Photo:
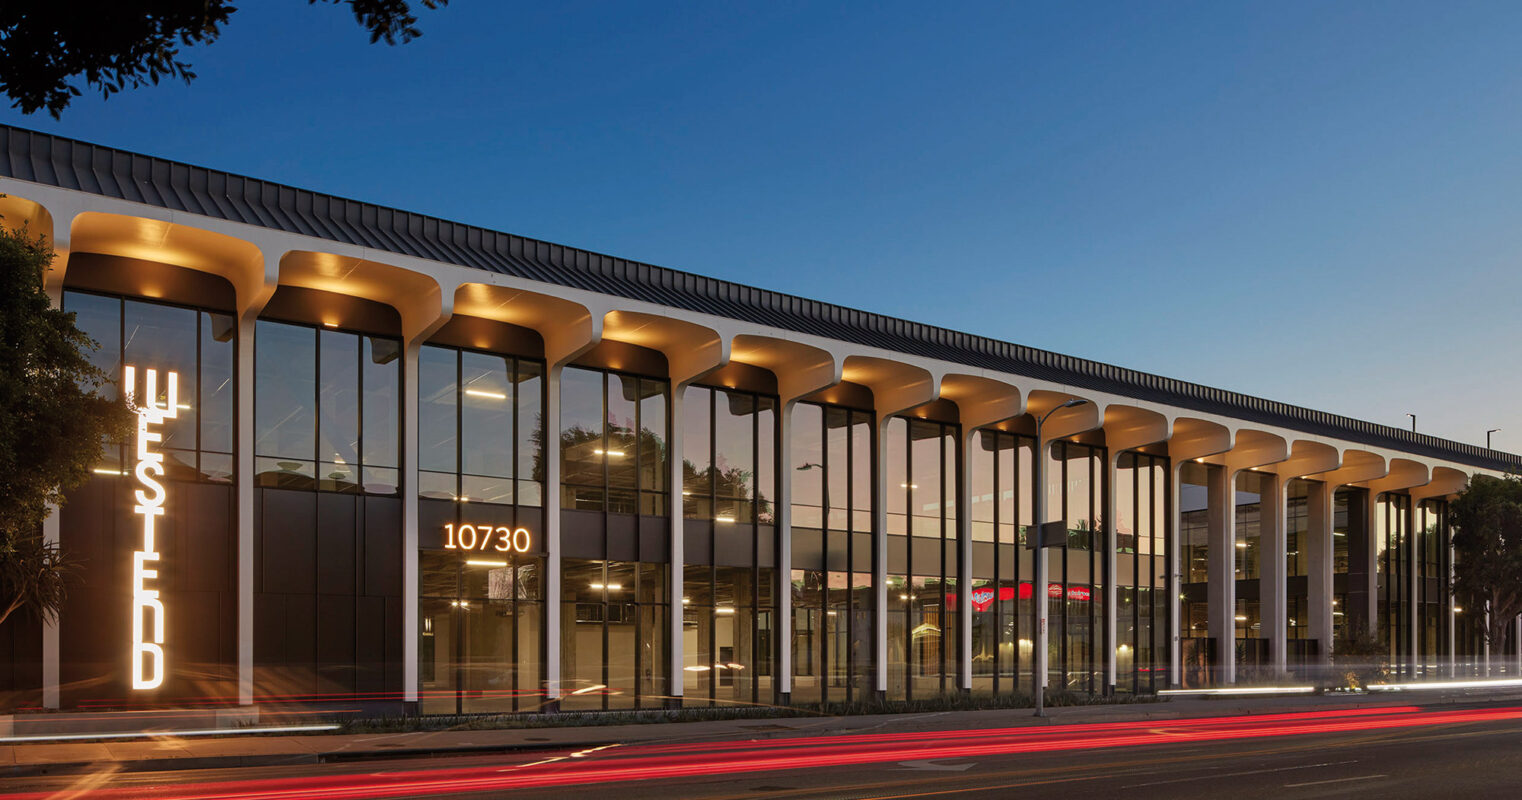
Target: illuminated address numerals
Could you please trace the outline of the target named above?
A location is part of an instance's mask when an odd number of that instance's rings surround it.
[[[453,549],[484,552],[488,551],[526,553],[531,550],[531,539],[529,531],[525,528],[510,529],[504,526],[493,527],[488,525],[478,526],[467,524],[458,525],[445,524],[446,541],[444,545],[445,549]]]

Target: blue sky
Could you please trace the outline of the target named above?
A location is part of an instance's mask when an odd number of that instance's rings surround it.
[[[467,3],[421,15],[425,37],[403,47],[372,46],[343,10],[294,0],[243,3],[219,43],[186,51],[200,78],[112,97],[83,96],[59,121],[0,110],[2,121],[1010,340],[1394,425],[1418,413],[1420,431],[1482,444],[1486,428],[1502,427],[1496,447],[1522,451],[1518,342],[1522,340],[1522,4],[1512,3],[752,3]]]

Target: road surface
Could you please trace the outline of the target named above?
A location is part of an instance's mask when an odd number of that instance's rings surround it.
[[[1159,721],[900,733],[879,733],[711,742],[678,741],[624,746],[318,765],[145,773],[122,773],[107,765],[90,775],[0,779],[0,793],[21,798],[77,797],[181,799],[294,800],[399,797],[663,798],[883,798],[1060,797],[1064,800],[1217,797],[1229,800],[1365,797],[1396,798],[1522,798],[1522,706],[1405,706]]]

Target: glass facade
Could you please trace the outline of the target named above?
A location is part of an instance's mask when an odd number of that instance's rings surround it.
[[[419,434],[418,451],[420,496],[438,499],[511,505],[541,506],[542,500],[541,441],[544,408],[543,362],[467,350],[429,345],[421,348],[419,356]]]
[[[541,450],[544,401],[543,362],[427,344],[419,353],[419,478],[420,512],[419,667],[420,699],[424,713],[524,712],[542,707],[544,700],[544,546],[541,514],[542,484]]]
[[[1168,623],[1171,606],[1167,594],[1167,551],[1168,459],[1128,451],[1118,457],[1114,490],[1116,517],[1116,690],[1149,693],[1168,686]]]
[[[560,433],[563,509],[663,516],[666,512],[667,451],[666,440],[668,381],[586,368],[564,368],[561,378],[561,428]]]
[[[563,709],[605,709],[663,707],[669,699],[670,569],[663,554],[645,552],[643,519],[667,515],[669,383],[665,380],[599,369],[566,367],[561,374],[561,428],[558,434],[562,468],[563,542],[576,542],[578,550],[562,560],[561,631]]]
[[[874,448],[873,413],[830,405],[800,403],[793,409],[790,432],[792,465],[784,465],[791,481],[792,553],[790,585],[792,608],[791,634],[794,702],[824,702],[860,699],[874,690],[873,649],[872,514]],[[890,597],[908,593],[903,587],[889,586]],[[902,640],[909,634],[889,628],[888,635]]]
[[[668,697],[668,638],[670,607],[668,567],[664,564],[609,560],[565,559],[562,563],[561,631],[562,691],[561,708],[568,710],[651,708],[665,707]]]
[[[1049,605],[1049,688],[1091,693],[1102,689],[1104,661],[1100,656],[1103,633],[1106,559],[1110,557],[1102,515],[1104,486],[1103,449],[1069,442],[1054,442],[1051,447],[1047,469],[1047,507],[1053,511],[1061,510],[1068,534],[1066,550],[1054,549],[1049,553],[1051,582],[1047,590]]]
[[[1034,439],[998,430],[980,430],[973,439],[970,474],[970,529],[973,557],[970,565],[972,632],[972,691],[991,694],[1026,693],[1032,692],[1033,634],[1033,561],[1025,547],[1026,535],[1031,524]]]
[[[324,491],[389,495],[398,492],[401,343],[396,339],[261,319],[256,327],[255,408],[255,468],[257,485],[276,488],[313,488]]]
[[[1447,540],[1446,503],[1440,500],[1426,501],[1414,505],[1409,495],[1388,492],[1377,497],[1375,513],[1376,548],[1380,617],[1378,630],[1381,641],[1388,649],[1392,667],[1401,673],[1416,677],[1439,669],[1438,656],[1446,647],[1451,597]]]
[[[791,463],[778,465],[779,401],[765,392],[699,385],[684,388],[681,418],[671,419],[666,379],[591,367],[566,367],[561,375],[560,486],[544,485],[546,366],[540,360],[430,343],[419,350],[418,387],[402,387],[402,348],[396,338],[267,318],[255,324],[254,459],[259,508],[259,658],[275,638],[312,640],[270,661],[305,665],[314,682],[292,671],[260,682],[302,688],[301,697],[355,696],[369,681],[389,689],[387,642],[324,656],[342,626],[395,625],[400,581],[380,566],[398,541],[402,398],[415,391],[418,404],[418,689],[425,714],[535,711],[545,706],[549,636],[560,644],[563,709],[607,709],[668,706],[674,655],[681,666],[686,704],[766,703],[774,700],[780,635],[791,637],[794,703],[825,703],[866,698],[875,690],[875,635],[885,637],[888,699],[913,700],[955,692],[961,647],[971,650],[972,689],[980,694],[1030,693],[1035,601],[1050,604],[1050,687],[1085,693],[1104,689],[1107,576],[1114,567],[1116,689],[1150,693],[1168,684],[1170,461],[1159,454],[1122,452],[1107,486],[1104,448],[1068,440],[1051,444],[1046,503],[1067,534],[1052,551],[1050,585],[1033,587],[1031,554],[1024,546],[1031,521],[1033,440],[1008,430],[977,430],[963,477],[962,430],[953,422],[903,416],[879,422],[870,410],[803,402],[793,410]],[[91,357],[116,378],[127,364],[179,373],[178,417],[163,426],[168,478],[228,490],[234,473],[236,327],[230,314],[70,289],[62,303],[102,348]],[[1449,635],[1449,561],[1444,503],[1384,493],[1370,509],[1364,489],[1340,486],[1333,496],[1334,636],[1362,628],[1367,585],[1377,592],[1375,628],[1399,671],[1436,672]],[[1240,680],[1267,660],[1264,506],[1276,476],[1243,470],[1231,486],[1235,645]],[[1190,462],[1180,468],[1181,621],[1186,685],[1208,681],[1209,481],[1215,466]],[[1314,655],[1308,598],[1311,480],[1293,480],[1286,488],[1286,629],[1292,666]],[[559,491],[565,516],[560,597],[547,597],[544,491]],[[686,551],[682,597],[671,597],[667,517],[674,488],[680,491]],[[793,564],[776,564],[778,480],[790,480]],[[885,628],[877,632],[872,567],[879,546],[887,566]],[[682,425],[681,486],[672,488],[668,430]],[[120,443],[106,446],[98,473],[123,475],[128,455]],[[966,513],[971,560],[962,562],[958,515]],[[780,591],[792,593],[792,619],[776,619]],[[559,602],[562,627],[547,629],[546,607]],[[958,508],[960,480],[969,481],[970,506]],[[671,641],[674,609],[683,621],[680,641]],[[314,565],[298,565],[279,554],[301,552]],[[886,527],[873,530],[878,501]],[[1102,515],[1113,490],[1114,520]],[[964,580],[972,603],[959,602]]]
[[[701,544],[712,557],[695,564],[689,554],[683,578],[683,638],[684,702],[772,702],[773,696],[775,617],[777,575],[774,564],[777,422],[775,397],[730,389],[694,386],[686,388],[682,406],[683,444],[683,504],[687,538],[712,536]]]
[[[63,309],[76,314],[76,326],[100,346],[89,357],[114,383],[103,390],[113,398],[123,375],[123,364],[140,370],[153,369],[178,373],[176,415],[159,426],[166,479],[231,483],[233,476],[235,394],[233,372],[236,329],[233,315],[154,302],[73,291],[63,293]],[[96,474],[127,474],[132,469],[125,443],[106,443]],[[167,403],[167,380],[161,377],[157,403]]]
[[[888,698],[897,700],[943,694],[956,688],[959,632],[958,583],[961,573],[957,543],[956,495],[959,455],[959,427],[926,420],[895,417],[888,420],[883,459],[888,548],[891,562],[900,562],[898,554],[903,553],[902,569],[890,567],[887,577],[888,605]]]

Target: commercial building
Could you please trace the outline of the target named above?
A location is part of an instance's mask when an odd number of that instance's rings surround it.
[[[1522,467],[1515,455],[934,327],[25,130],[0,127],[0,209],[5,223],[48,236],[58,255],[47,288],[101,346],[95,357],[141,410],[135,439],[108,445],[94,474],[44,529],[83,565],[56,625],[16,616],[0,628],[0,683],[12,707],[86,708],[339,701],[406,706],[427,713],[820,701],[1032,692],[1038,600],[1050,615],[1049,686],[1081,692],[1138,692],[1304,669],[1324,662],[1338,637],[1364,631],[1381,639],[1402,671],[1453,668],[1481,647],[1451,599],[1444,503],[1473,475]],[[1035,586],[1032,510],[1038,491],[1066,537],[1048,550],[1050,581]],[[1045,486],[1035,485],[1035,459],[1045,459]]]

